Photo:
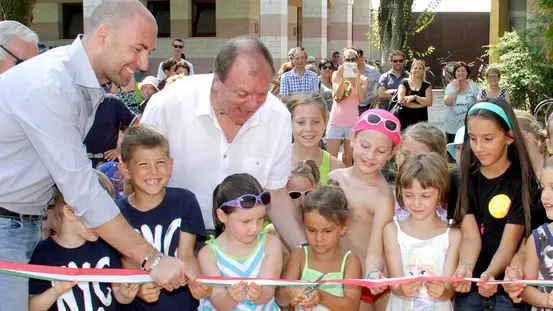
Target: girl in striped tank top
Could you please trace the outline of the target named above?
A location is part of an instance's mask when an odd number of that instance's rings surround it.
[[[200,251],[198,257],[200,264],[202,275],[230,277],[255,278],[279,278],[282,267],[282,247],[278,238],[268,234],[262,230],[266,212],[271,203],[271,197],[269,192],[265,192],[257,180],[249,174],[234,174],[224,179],[222,183],[217,186],[213,194],[213,214],[217,232],[223,231],[217,238],[212,237]],[[274,299],[275,287],[261,286],[255,283],[239,282],[230,286],[214,286],[210,296],[200,301],[199,311],[220,310],[251,311],[280,311]]]
[[[329,185],[321,188],[317,188],[307,194],[305,200],[300,206],[303,219],[306,237],[309,245],[293,251],[286,265],[282,279],[295,279],[314,282],[322,276],[322,280],[358,279],[362,277],[362,271],[360,259],[350,251],[343,249],[339,246],[340,238],[346,233],[350,212],[345,195],[342,189],[336,186],[336,181],[329,180]],[[277,292],[277,300],[280,305],[285,307],[291,305],[297,310],[327,311],[358,310],[360,304],[361,288],[356,286],[336,284],[324,284],[318,289],[306,294],[305,288],[287,287],[279,288]]]

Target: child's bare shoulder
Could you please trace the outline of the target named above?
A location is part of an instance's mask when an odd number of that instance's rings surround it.
[[[266,248],[274,250],[278,250],[280,252],[282,248],[282,244],[279,238],[276,236],[272,234],[267,234],[266,239],[266,243],[265,241]]]
[[[347,172],[348,168],[339,168],[330,172],[327,178],[328,180],[332,179],[338,182],[339,183],[343,180],[346,172]]]

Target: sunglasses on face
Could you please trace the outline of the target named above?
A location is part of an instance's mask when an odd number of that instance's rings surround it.
[[[182,45],[173,45],[174,48],[179,49],[183,49],[184,46]]]
[[[248,209],[252,208],[257,205],[257,203],[261,204],[262,206],[267,207],[271,204],[271,197],[269,192],[262,192],[260,195],[248,194],[243,195],[236,199],[225,202],[220,205],[219,208],[220,209],[226,206],[235,207],[242,209]]]
[[[289,192],[289,195],[292,200],[297,200],[301,198],[302,196],[306,196],[312,189],[310,189],[302,192],[298,191],[293,191]]]
[[[15,59],[15,65],[18,65],[25,61],[24,59],[21,59],[14,54],[2,45],[0,45],[0,49],[1,47],[4,51]]]
[[[344,61],[347,62],[356,62],[357,60],[357,58],[344,58]]]
[[[333,66],[322,66],[321,69],[325,70],[329,70],[333,69]]]
[[[369,113],[364,117],[364,121],[372,125],[377,125],[381,123],[382,122],[384,122],[384,128],[390,132],[395,132],[399,133],[400,129],[399,125],[394,120],[386,119],[382,118],[380,115],[373,113]]]
[[[404,59],[393,59],[392,62],[395,63],[403,63],[404,61]]]

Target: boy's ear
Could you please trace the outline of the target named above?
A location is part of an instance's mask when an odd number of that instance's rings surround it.
[[[73,219],[78,216],[76,216],[74,211],[69,205],[65,204],[64,204],[63,208],[62,206],[64,218],[69,219]]]
[[[130,175],[128,171],[128,168],[126,164],[122,162],[119,162],[118,167],[118,168],[121,172],[123,176],[126,180],[130,179]]]

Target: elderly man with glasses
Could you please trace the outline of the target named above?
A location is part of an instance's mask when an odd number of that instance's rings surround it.
[[[26,26],[16,21],[0,21],[0,74],[30,58],[36,56],[38,53],[38,36]]]
[[[175,38],[172,43],[172,55],[170,59],[174,60],[178,63],[182,63],[188,65],[189,69],[189,75],[194,75],[194,68],[192,63],[184,59],[183,52],[184,47],[184,43],[183,39]],[[167,78],[167,76],[162,67],[163,61],[159,65],[157,76],[158,81],[162,81]]]

